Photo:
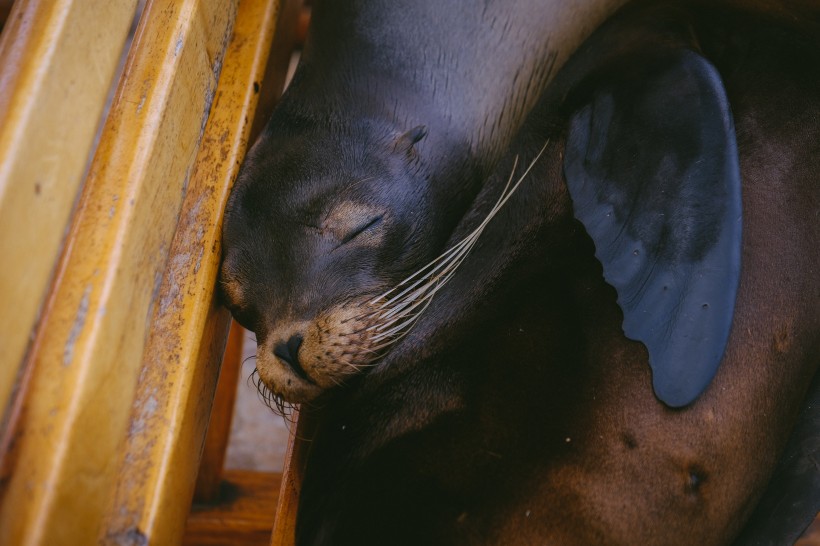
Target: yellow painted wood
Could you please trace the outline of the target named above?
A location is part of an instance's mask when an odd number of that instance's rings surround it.
[[[245,152],[258,97],[258,90],[264,74],[278,13],[279,0],[241,0],[232,39],[225,55],[218,87],[183,206],[176,234],[171,246],[169,264],[161,283],[142,362],[142,372],[115,499],[101,540],[107,544],[120,544],[122,540],[137,533],[151,544],[176,544],[181,540],[193,493],[230,316],[214,302],[214,290],[220,258],[221,220],[229,191]]]
[[[6,408],[39,311],[46,295],[61,243],[82,179],[100,117],[134,13],[137,0],[66,0],[60,1],[18,0],[0,37],[0,256],[4,257],[0,277],[0,413]]]
[[[94,544],[100,534],[102,515],[113,493],[120,451],[124,443],[156,291],[159,287],[188,179],[216,85],[217,71],[231,31],[236,11],[236,0],[149,0],[143,15],[68,236],[67,243],[30,355],[33,374],[18,428],[16,461],[0,507],[0,544]]]

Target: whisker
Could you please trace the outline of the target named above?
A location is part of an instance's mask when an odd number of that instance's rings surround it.
[[[344,362],[342,363],[358,371],[362,371],[363,370],[374,366],[376,364],[371,361],[370,362],[355,364],[348,362]],[[363,352],[370,352],[366,349],[363,349]]]
[[[393,324],[397,321],[406,318],[408,314],[419,307],[423,305],[426,307],[430,300],[432,293],[414,302],[413,302],[411,306],[407,308],[405,313],[397,317],[396,320],[392,321],[389,326]],[[385,335],[389,335],[389,332],[382,332],[373,337],[377,339],[384,337]],[[395,328],[394,327],[389,330],[394,332]]]
[[[391,336],[398,332],[405,331],[397,337],[390,339],[387,334],[383,334],[374,338],[374,341],[380,342],[385,339],[388,339],[387,344],[389,346],[401,339],[409,333],[411,327],[418,319],[431,303],[432,297],[425,300],[424,308],[423,306],[418,313],[409,317],[398,327],[394,328],[394,332],[390,334]]]
[[[444,267],[456,256],[463,250],[464,246],[468,244],[468,240],[464,239],[452,247],[433,261],[399,283],[392,289],[374,299],[370,304],[375,304],[417,277],[422,274],[413,284],[406,288],[400,293],[392,296],[389,300],[385,301],[380,308],[384,308],[405,295],[405,294],[421,284],[440,269]],[[424,273],[428,268],[432,268],[428,272]]]
[[[392,300],[393,301],[404,295],[402,299],[396,303],[394,307],[378,315],[379,320],[390,319],[395,316],[402,317],[413,310],[417,306],[412,303],[427,298],[438,291],[439,287],[447,282],[454,272],[466,257],[477,239],[473,239],[468,245],[464,246],[460,252],[452,256],[448,262],[440,264],[445,267],[421,286],[407,295],[407,290]],[[395,319],[383,323],[381,322],[374,326],[367,330],[381,331],[395,323]]]
[[[248,381],[252,383],[263,403],[267,407],[274,413],[281,416],[287,420],[290,413],[292,413],[293,406],[281,397],[273,393],[260,379],[258,369],[255,368],[249,376]]]
[[[510,174],[498,199],[491,209],[476,228],[453,246],[387,291],[370,301],[369,305],[377,306],[375,313],[369,313],[361,316],[368,319],[375,319],[375,325],[369,320],[370,325],[362,330],[374,333],[371,341],[376,344],[367,351],[375,354],[393,344],[405,336],[430,304],[434,295],[446,285],[470,253],[488,224],[506,204],[532,170],[547,148],[549,141],[548,139],[521,175],[516,180],[515,175],[518,165],[519,157],[515,157]]]

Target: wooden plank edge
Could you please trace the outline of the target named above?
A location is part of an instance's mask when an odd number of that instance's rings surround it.
[[[193,492],[230,316],[216,301],[214,287],[220,259],[221,218],[230,188],[247,145],[250,120],[254,115],[257,97],[252,84],[260,79],[266,62],[278,11],[276,0],[244,0],[239,5],[232,39],[227,48],[212,110],[204,129],[202,144],[193,170],[170,253],[169,265],[161,282],[142,365],[142,375],[136,397],[116,495],[109,510],[101,542],[115,544],[123,537],[135,532],[151,543],[176,544],[181,537]]]
[[[162,267],[162,221],[156,218],[142,225],[150,234],[149,238],[134,228],[135,214],[157,214],[156,202],[169,202],[162,213],[175,216],[172,196],[182,197],[168,179],[183,183],[191,156],[182,144],[197,146],[205,115],[206,93],[189,96],[214,82],[213,64],[196,71],[197,63],[216,63],[222,55],[212,42],[219,39],[220,25],[197,14],[198,2],[187,1],[174,9],[162,11],[156,22],[168,31],[136,38],[141,64],[130,61],[104,133],[72,230],[48,306],[31,357],[37,367],[26,404],[20,454],[0,511],[0,542],[14,544],[92,543],[99,520],[98,512],[111,482],[116,446],[120,444],[137,375],[131,360],[141,351],[145,318],[154,282],[152,268]],[[189,115],[186,123],[163,113],[177,109],[182,100]],[[178,148],[161,145],[172,136]],[[177,79],[179,65],[188,65]],[[125,298],[115,302],[111,296]]]

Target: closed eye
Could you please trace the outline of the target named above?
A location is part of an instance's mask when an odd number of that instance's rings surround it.
[[[368,230],[376,226],[381,223],[383,219],[383,215],[380,215],[373,218],[358,226],[352,230],[341,240],[341,244],[343,245],[347,243],[363,233]]]

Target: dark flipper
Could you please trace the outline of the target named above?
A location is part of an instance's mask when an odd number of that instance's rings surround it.
[[[691,51],[681,51],[639,78],[608,87],[600,87],[590,102],[572,117],[566,151],[565,174],[576,215],[592,238],[607,281],[615,287],[624,317],[623,329],[627,337],[643,342],[648,349],[655,393],[664,403],[676,407],[688,405],[708,386],[724,353],[732,321],[740,270],[741,218],[740,176],[734,130],[724,89],[717,71],[704,59]]]

